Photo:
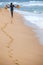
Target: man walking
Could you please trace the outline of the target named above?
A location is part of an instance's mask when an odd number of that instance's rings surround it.
[[[13,11],[15,6],[11,3],[10,6],[11,16],[13,19]]]

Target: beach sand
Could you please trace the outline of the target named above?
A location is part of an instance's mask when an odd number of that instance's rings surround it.
[[[4,9],[0,9],[0,65],[43,65],[43,46],[41,45],[40,44],[40,43],[37,37],[36,38],[36,34],[37,33],[33,32],[33,28],[31,27],[27,27],[25,24],[24,26],[24,21],[25,21],[22,16],[23,15],[17,14],[19,13],[14,12],[14,17],[15,18],[11,19],[10,12],[8,10]]]

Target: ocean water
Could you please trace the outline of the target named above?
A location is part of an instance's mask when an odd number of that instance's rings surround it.
[[[20,5],[21,8],[20,9],[14,8],[14,12],[15,11],[19,13],[24,15],[23,16],[26,21],[26,22],[23,23],[34,28],[36,29],[33,31],[37,33],[37,37],[39,37],[40,41],[40,43],[41,41],[43,45],[43,0],[38,1],[36,0],[37,1],[24,0],[19,1],[21,0],[9,0],[9,3],[8,1],[6,2],[0,2],[0,7],[5,7],[6,4],[10,4],[11,2],[16,5],[18,5],[16,4]],[[0,1],[1,1],[2,0],[0,0]]]
[[[42,29],[43,29],[43,1],[29,1],[27,0],[27,2],[24,0],[20,0],[23,2],[19,2],[19,0],[16,2],[13,0],[14,1],[7,2],[0,2],[0,7],[5,7],[6,4],[11,4],[9,3],[13,2],[13,4],[14,4],[18,5],[16,4],[20,5],[21,8],[19,9],[14,8],[15,11],[20,13],[24,15],[24,18],[28,21],[29,21],[34,24],[38,27]],[[25,2],[24,3],[24,1],[25,1]]]
[[[34,24],[39,28],[43,29],[43,1],[31,1],[27,2],[17,3],[22,7],[18,10],[17,8],[16,11],[17,11],[22,14],[23,14],[25,19],[28,21],[29,21]]]

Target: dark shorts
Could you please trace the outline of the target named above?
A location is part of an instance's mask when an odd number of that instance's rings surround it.
[[[11,11],[11,17],[13,17],[13,11]]]

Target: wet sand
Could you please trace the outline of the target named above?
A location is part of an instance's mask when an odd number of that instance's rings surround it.
[[[14,13],[14,17],[15,18],[11,19],[10,12],[8,10],[4,9],[0,9],[0,65],[43,65],[43,46],[41,45],[40,44],[40,43],[37,37],[36,38],[36,34],[37,33],[33,32],[33,28],[31,27],[27,27],[25,24],[24,26],[24,21],[25,21],[20,14],[19,14],[15,12]]]

